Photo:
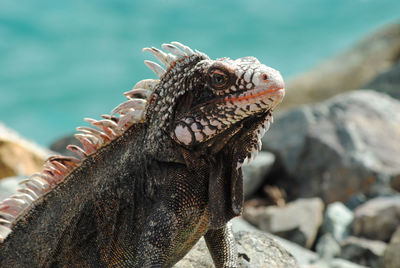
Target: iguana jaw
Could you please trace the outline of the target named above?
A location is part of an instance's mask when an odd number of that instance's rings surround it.
[[[263,129],[268,128],[270,123],[272,110],[279,104],[283,97],[285,92],[283,88],[273,88],[269,89],[261,88],[255,88],[255,89],[237,94],[219,98],[191,108],[190,114],[184,114],[178,121],[172,135],[173,138],[187,148],[195,148],[215,146],[213,152],[219,151],[232,136],[243,135],[243,132],[247,132],[254,127],[250,124],[257,124],[257,127],[252,131],[259,134],[257,139],[260,139],[265,132]],[[255,149],[260,150],[255,144]]]

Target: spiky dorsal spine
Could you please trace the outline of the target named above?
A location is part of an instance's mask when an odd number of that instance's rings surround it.
[[[7,198],[0,203],[0,243],[4,241],[18,220],[40,200],[45,195],[61,184],[68,175],[81,165],[84,160],[104,146],[110,143],[125,132],[132,125],[141,123],[146,120],[146,111],[149,100],[154,90],[159,84],[161,80],[155,79],[147,79],[139,81],[130,91],[124,93],[128,100],[115,108],[110,115],[101,115],[103,119],[99,120],[85,118],[85,120],[95,127],[77,127],[78,134],[73,135],[82,143],[81,147],[74,145],[67,146],[68,149],[76,154],[76,157],[58,156],[53,156],[48,159],[44,165],[42,172],[34,174],[29,178],[20,183],[22,187],[18,189],[16,193]],[[162,48],[168,52],[166,53],[156,48],[144,48],[143,51],[148,51],[154,54],[157,59],[165,66],[167,71],[174,66],[174,62],[180,58],[193,55],[194,53],[192,49],[178,42],[171,42],[171,44],[163,44]],[[144,62],[160,79],[165,74],[166,70],[156,63],[149,61]]]

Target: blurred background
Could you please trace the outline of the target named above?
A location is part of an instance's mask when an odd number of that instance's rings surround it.
[[[153,46],[159,47],[163,43],[177,40],[203,52],[213,58],[226,57],[236,58],[250,55],[255,56],[262,62],[281,71],[286,80],[312,67],[326,58],[350,47],[367,34],[381,26],[400,18],[400,1],[394,0],[307,0],[272,1],[260,0],[238,1],[182,1],[127,1],[123,0],[107,1],[80,1],[76,0],[64,1],[53,0],[28,1],[1,0],[0,5],[0,120],[23,135],[43,145],[48,145],[59,137],[73,132],[76,126],[81,125],[83,116],[97,118],[103,113],[107,113],[124,99],[122,93],[132,87],[137,81],[155,76],[143,64],[143,60],[153,57],[141,52],[142,47]]]
[[[51,153],[48,148],[66,155],[65,145],[76,142],[71,136],[77,126],[85,125],[84,116],[99,119],[101,114],[108,113],[125,99],[122,94],[139,80],[156,77],[142,62],[146,59],[154,60],[152,55],[140,51],[147,46],[160,47],[162,43],[178,41],[208,54],[211,58],[255,56],[263,63],[280,70],[286,81],[287,93],[275,116],[275,122],[262,140],[263,149],[255,160],[243,166],[245,205],[243,217],[233,219],[234,230],[257,230],[253,242],[264,242],[259,230],[280,236],[276,237],[303,267],[325,268],[400,267],[400,136],[400,0],[292,0],[200,1],[141,1],[115,0],[111,1],[1,0],[0,8],[0,200],[10,195],[27,176],[42,169],[43,162]],[[250,257],[254,261],[266,259],[263,253],[269,250],[252,244],[246,254],[260,253],[259,257]],[[18,136],[12,130],[41,145],[37,146]],[[202,257],[193,258],[202,262]]]

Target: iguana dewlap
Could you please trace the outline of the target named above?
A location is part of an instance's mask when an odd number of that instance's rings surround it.
[[[203,235],[217,267],[237,267],[237,252],[233,236],[228,221],[241,213],[243,200],[242,163],[251,160],[261,148],[261,139],[272,120],[272,112],[284,97],[284,82],[279,72],[262,64],[255,57],[246,57],[234,60],[228,58],[210,59],[207,55],[176,42],[162,45],[165,52],[153,47],[143,49],[152,53],[167,69],[151,61],[144,61],[160,78],[139,81],[130,92],[123,93],[129,99],[115,108],[110,115],[103,115],[101,120],[85,119],[95,127],[79,127],[77,136],[83,147],[69,146],[77,157],[54,156],[47,161],[42,171],[23,182],[23,188],[0,204],[0,267],[170,267],[180,260]]]

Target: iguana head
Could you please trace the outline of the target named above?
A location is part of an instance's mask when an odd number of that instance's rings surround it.
[[[130,93],[140,93],[141,84],[153,89],[146,111],[146,120],[150,130],[148,140],[151,148],[158,145],[164,147],[153,152],[153,156],[162,161],[182,161],[174,156],[183,157],[188,169],[198,170],[200,161],[208,161],[210,174],[204,174],[209,180],[209,192],[208,203],[210,228],[219,228],[231,218],[241,213],[243,202],[243,184],[241,167],[246,158],[250,161],[261,148],[261,140],[272,119],[272,112],[284,96],[284,81],[279,72],[262,64],[255,57],[245,57],[234,60],[227,58],[211,59],[203,53],[191,49],[177,42],[161,45],[169,54],[165,53],[153,47],[143,49],[152,53],[166,66],[166,70],[154,62],[144,61],[161,79],[156,82],[143,81],[138,83]],[[171,149],[166,147],[166,139],[172,140],[179,146]],[[172,159],[167,157],[173,153]]]
[[[156,63],[145,61],[147,65],[160,76],[160,81],[154,89],[147,112],[150,121],[156,122],[161,132],[166,133],[177,143],[190,150],[203,150],[207,147],[207,153],[217,152],[230,142],[230,138],[237,135],[243,136],[247,135],[246,144],[241,144],[242,152],[238,154],[238,167],[242,164],[246,157],[252,157],[261,147],[260,140],[265,131],[269,126],[272,111],[281,101],[284,96],[284,82],[280,73],[274,69],[262,64],[255,57],[245,57],[234,60],[227,58],[212,60],[204,54],[198,51],[194,52],[189,48],[177,42],[161,46],[171,54],[164,53],[156,48],[146,48],[145,50],[151,52],[167,66],[166,72]]]

